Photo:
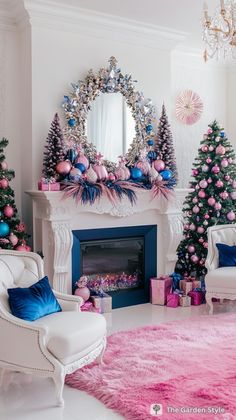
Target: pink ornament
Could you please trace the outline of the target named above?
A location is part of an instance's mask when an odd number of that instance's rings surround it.
[[[13,246],[16,246],[18,242],[18,237],[12,233],[10,233],[9,239]]]
[[[221,166],[225,168],[228,167],[228,163],[229,164],[227,159],[225,157],[223,160],[222,158],[221,165]]]
[[[209,185],[208,184],[206,180],[202,180],[199,182],[199,186],[204,189],[205,188]]]
[[[153,164],[154,168],[159,172],[165,169],[165,165],[164,161],[160,160],[162,159],[158,159],[154,161]]]
[[[205,214],[204,216],[204,220],[205,218],[206,220],[210,218],[209,214]]]
[[[234,212],[232,211],[231,211],[227,213],[227,216],[226,216],[229,221],[231,221],[235,220],[236,216]]]
[[[228,161],[230,165],[233,161],[232,158],[229,158]]]
[[[224,200],[226,200],[227,199],[229,195],[227,191],[224,191],[220,193],[220,197]]]
[[[215,151],[216,153],[216,154],[220,155],[224,155],[226,151],[224,146],[222,146],[221,144],[217,146]]]
[[[200,227],[197,228],[197,232],[201,234],[204,233],[204,228],[200,226]]]
[[[199,213],[200,210],[198,206],[195,205],[192,210],[194,211],[192,212],[196,214]]]
[[[90,291],[87,286],[83,287],[79,287],[75,290],[74,294],[81,297],[84,301],[87,301],[89,299],[90,295]]]
[[[195,196],[192,200],[192,201],[194,204],[198,203],[198,198],[196,197]]]
[[[196,229],[196,227],[192,222],[189,227],[189,228],[191,231],[195,231]]]
[[[214,149],[214,148],[211,144],[209,147],[209,151],[213,151]]]
[[[227,181],[231,180],[230,179],[230,176],[229,175],[225,175],[224,179]]]
[[[199,257],[196,255],[192,255],[190,258],[193,263],[197,263],[199,261]]]
[[[205,153],[208,152],[209,149],[207,145],[203,144],[201,147],[201,151]]]
[[[209,170],[209,166],[205,164],[202,166],[202,171],[204,172],[208,172]]]
[[[115,181],[116,179],[115,175],[111,172],[110,174],[109,172],[109,178],[107,178],[111,181]]]
[[[20,224],[16,226],[16,230],[19,232],[24,232],[25,230],[25,224],[22,222],[20,222]]]
[[[217,180],[215,184],[217,188],[222,188],[224,185],[223,181],[219,180]]]
[[[222,206],[221,203],[217,202],[216,202],[214,206],[215,210],[221,210]]]
[[[189,225],[188,224],[184,224],[183,228],[186,230],[189,230]]]
[[[230,193],[231,198],[234,200],[236,200],[236,191],[234,191]]]
[[[214,206],[216,201],[214,197],[210,197],[208,200],[208,204],[211,206]]]
[[[12,206],[8,205],[6,205],[3,210],[3,212],[6,217],[10,218],[12,217],[14,213],[14,208],[13,210]]]
[[[204,190],[200,190],[198,193],[198,196],[201,198],[205,198],[206,195]]]
[[[208,248],[208,243],[206,242],[204,242],[203,245],[204,248]]]
[[[149,163],[146,159],[145,159],[138,161],[135,165],[135,167],[139,168],[142,172],[144,175],[148,175],[151,168],[150,164]],[[128,178],[125,179],[129,179],[130,175]]]
[[[56,172],[61,175],[63,176],[67,175],[70,171],[72,166],[70,161],[68,160],[64,161],[62,161],[58,163],[57,162],[56,168]]]
[[[202,238],[199,238],[198,242],[201,243],[205,242],[203,241],[205,240],[201,237]]]
[[[199,172],[197,169],[193,169],[192,171],[192,175],[195,176],[197,176]]]
[[[8,180],[5,178],[4,178],[0,180],[0,188],[4,189],[8,188],[9,184]]]
[[[97,175],[99,181],[103,181],[107,179],[108,179],[108,173],[106,168],[103,164],[97,163],[93,165],[93,168]]]
[[[190,253],[194,253],[195,251],[195,247],[193,245],[189,245],[188,248],[188,252]]]
[[[15,249],[15,250],[20,251],[27,251],[25,246],[23,245],[18,245]]]
[[[209,156],[206,160],[206,163],[209,164],[213,161],[212,160]]]
[[[86,173],[87,179],[88,182],[92,183],[96,183],[98,178],[96,173],[92,167],[93,166],[90,166],[87,171]]]
[[[31,252],[31,247],[27,245],[25,245],[25,249],[27,252]]]
[[[122,159],[119,163],[119,165],[115,172],[116,179],[121,180],[128,180],[130,177],[130,173],[129,169],[125,166],[125,161],[123,160]],[[149,169],[150,169],[150,165],[148,164],[149,165]],[[138,168],[141,169],[141,167]],[[140,161],[139,163],[141,163]]]
[[[212,181],[211,177],[207,179],[208,184],[212,183]]]
[[[0,166],[1,170],[7,170],[8,169],[8,165],[6,161],[4,161],[0,163]]]
[[[84,154],[83,152],[79,152],[79,156],[76,158],[75,163],[81,163],[85,166],[86,170],[87,170],[89,166],[89,162],[87,158]]]
[[[236,189],[236,180],[233,180],[232,186],[234,186],[232,187]]]
[[[208,136],[210,133],[211,135],[213,131],[212,128],[209,127],[207,131]]]
[[[213,166],[211,171],[215,174],[219,173],[220,171],[220,169],[218,165],[214,165],[216,166]]]

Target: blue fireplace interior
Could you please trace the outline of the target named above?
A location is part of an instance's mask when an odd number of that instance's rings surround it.
[[[149,281],[151,277],[156,276],[157,258],[157,225],[146,225],[142,226],[134,226],[118,228],[107,228],[97,229],[73,230],[72,265],[72,287],[74,292],[76,281],[83,275],[88,276],[88,287],[95,291],[101,289],[112,296],[112,309],[116,308],[149,302]]]

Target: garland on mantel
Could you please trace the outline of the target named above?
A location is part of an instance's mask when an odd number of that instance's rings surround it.
[[[161,154],[158,148],[158,140],[155,131],[155,111],[150,99],[145,99],[142,93],[135,91],[131,75],[123,75],[117,65],[116,59],[111,56],[109,69],[101,68],[97,75],[90,70],[85,80],[72,85],[73,91],[64,97],[63,105],[67,121],[67,125],[62,132],[58,115],[54,117],[47,140],[46,150],[44,154],[44,166],[43,171],[44,177],[40,184],[40,190],[44,182],[48,183],[53,191],[53,179],[60,183],[60,187],[64,192],[66,197],[73,197],[77,202],[93,204],[104,195],[114,204],[126,197],[132,205],[136,203],[136,191],[141,188],[150,190],[152,199],[161,195],[167,200],[176,184],[175,174],[171,170],[168,163],[160,158]],[[130,148],[125,156],[121,156],[118,164],[103,159],[102,154],[98,153],[94,145],[87,140],[85,130],[87,115],[91,108],[92,101],[101,93],[120,92],[124,96],[135,120],[135,128],[136,134]]]

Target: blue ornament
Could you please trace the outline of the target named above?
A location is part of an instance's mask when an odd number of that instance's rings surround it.
[[[76,120],[73,118],[72,118],[68,120],[68,123],[70,127],[74,127],[76,124]]]
[[[153,128],[152,124],[148,124],[146,127],[146,133],[150,133],[153,129]]]
[[[69,180],[76,182],[78,182],[80,180],[82,173],[78,168],[73,167],[70,172],[69,175]]]
[[[4,222],[0,222],[0,237],[4,237],[8,235],[10,231],[9,225],[8,224]]]
[[[160,174],[165,181],[171,179],[172,175],[172,172],[170,170],[166,169],[162,171],[161,170]]]
[[[224,131],[221,131],[220,133],[220,137],[223,138],[224,138],[225,134]]]
[[[149,139],[147,142],[148,145],[151,146],[155,143],[154,142],[152,139]]]
[[[75,160],[77,156],[77,152],[73,149],[69,149],[67,152],[66,157],[66,159],[68,159],[72,162],[70,163],[74,163]]]
[[[156,152],[151,150],[152,151],[149,151],[147,155],[151,162],[152,161],[153,161],[157,159],[157,153]]]
[[[82,163],[77,163],[73,166],[76,168],[80,170],[82,174],[83,173],[86,171],[86,168],[84,164]]]
[[[139,168],[133,167],[135,168],[131,168],[130,171],[130,176],[133,180],[137,180],[141,178],[142,176],[142,172]]]

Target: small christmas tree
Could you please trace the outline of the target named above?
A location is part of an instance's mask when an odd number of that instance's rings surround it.
[[[46,150],[44,153],[43,168],[43,174],[47,179],[59,177],[56,171],[56,166],[58,162],[63,161],[65,157],[64,144],[63,135],[58,114],[56,113],[52,122],[48,135],[47,139]]]
[[[13,179],[15,175],[13,170],[8,170],[8,166],[5,160],[5,156],[3,152],[4,148],[8,145],[8,141],[5,137],[0,142],[0,249],[14,249],[22,251],[30,251],[30,248],[27,244],[27,240],[29,236],[25,232],[25,228],[24,224],[20,221],[18,216],[14,198],[14,192],[9,185],[9,181]]]
[[[165,169],[171,170],[172,176],[172,185],[175,186],[178,180],[178,175],[175,156],[174,150],[172,133],[170,127],[170,126],[166,112],[165,106],[163,103],[162,109],[162,113],[160,119],[157,136],[157,151],[158,157],[165,162]]]
[[[185,218],[184,230],[183,231],[184,238],[180,243],[177,249],[178,260],[176,266],[176,271],[182,274],[192,274],[198,277],[206,275],[205,262],[208,244],[207,239],[207,228],[213,225],[220,224],[235,223],[236,215],[236,173],[235,154],[232,147],[225,134],[215,120],[209,127],[201,142],[198,155],[193,165],[193,180],[189,186],[194,190],[189,193],[185,200],[183,210]]]

